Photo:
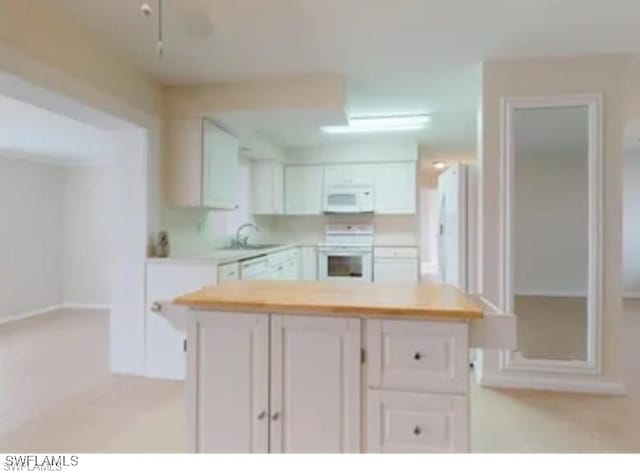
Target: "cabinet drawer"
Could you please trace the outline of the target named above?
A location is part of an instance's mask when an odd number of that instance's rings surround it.
[[[418,252],[417,248],[413,247],[374,247],[374,258],[404,258],[413,259],[418,258]]]
[[[368,380],[369,386],[373,388],[400,389],[425,392],[446,393],[466,393],[468,389],[468,332],[466,323],[417,321],[381,320],[367,320]]]
[[[367,452],[372,453],[460,453],[467,452],[469,447],[468,416],[468,398],[464,396],[419,394],[387,391],[368,390],[368,419]]]
[[[239,270],[239,263],[228,263],[218,267],[218,282],[222,283],[226,281],[238,280],[240,271]]]

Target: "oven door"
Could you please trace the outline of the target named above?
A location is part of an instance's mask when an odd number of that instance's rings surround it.
[[[324,249],[322,248],[318,250],[318,269],[319,279],[329,280],[350,281],[372,281],[372,254],[370,249],[357,250],[353,249]]]

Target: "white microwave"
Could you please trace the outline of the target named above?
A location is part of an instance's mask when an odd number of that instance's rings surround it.
[[[324,202],[324,213],[372,213],[374,209],[373,185],[364,184],[340,185],[328,186],[325,191]]]

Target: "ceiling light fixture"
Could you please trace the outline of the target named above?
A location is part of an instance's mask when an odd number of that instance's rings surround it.
[[[438,170],[441,170],[447,167],[447,166],[446,162],[442,161],[434,161],[432,164],[433,167]]]
[[[324,132],[332,134],[362,133],[418,130],[426,128],[431,122],[430,115],[420,114],[418,115],[373,116],[363,117],[349,117],[349,125],[339,126],[326,126],[321,128]]]
[[[164,51],[163,44],[163,0],[158,0],[158,31],[156,47],[156,53],[159,57],[163,56]],[[148,2],[143,2],[140,8],[141,12],[145,18],[149,18],[152,16],[153,12],[152,8]]]

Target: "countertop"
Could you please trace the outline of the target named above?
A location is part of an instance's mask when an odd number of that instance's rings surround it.
[[[158,264],[213,264],[220,265],[257,257],[298,247],[298,244],[282,244],[271,248],[255,249],[245,249],[241,248],[233,249],[212,249],[210,253],[203,254],[189,255],[171,256],[166,258],[152,257],[147,258],[147,263]]]
[[[332,315],[376,317],[451,320],[468,320],[481,318],[484,314],[481,308],[454,287],[436,283],[404,284],[387,284],[360,282],[349,283],[326,281],[236,281],[206,288],[177,298],[175,304],[201,310],[220,310],[254,312]]]

